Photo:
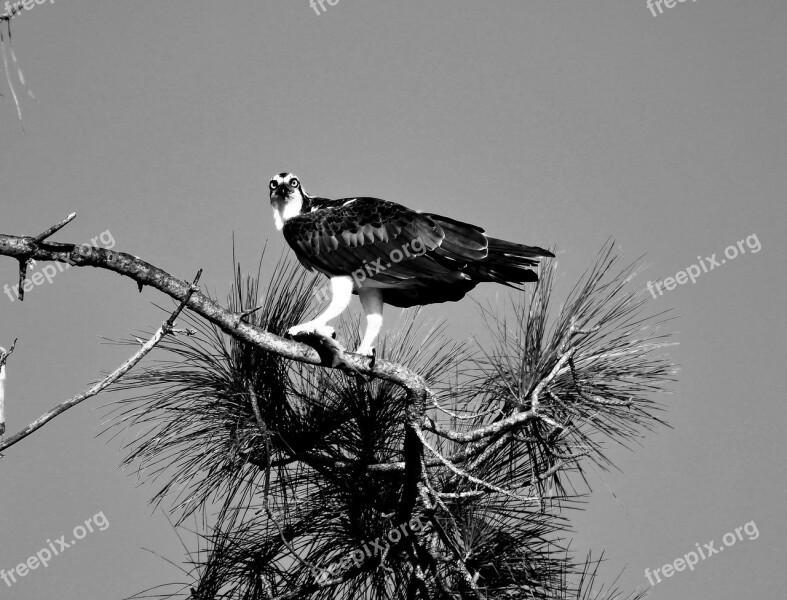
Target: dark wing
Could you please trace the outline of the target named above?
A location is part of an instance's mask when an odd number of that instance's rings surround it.
[[[487,241],[482,229],[446,219],[439,223],[429,215],[416,212],[396,203],[374,198],[361,197],[321,203],[322,208],[288,219],[283,229],[285,238],[303,264],[310,269],[316,269],[330,276],[349,275],[367,266],[366,275],[377,282],[394,285],[404,283],[419,284],[418,279],[425,278],[433,282],[453,283],[469,278],[460,271],[467,263],[483,259],[487,254]],[[444,226],[452,230],[447,241]]]

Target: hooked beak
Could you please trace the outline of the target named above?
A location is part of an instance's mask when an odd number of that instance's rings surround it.
[[[280,183],[271,193],[271,198],[286,199],[292,192],[290,186],[285,183]]]

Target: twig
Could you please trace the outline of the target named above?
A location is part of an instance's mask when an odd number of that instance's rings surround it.
[[[479,600],[483,600],[485,597],[479,589],[476,583],[476,579],[470,573],[465,563],[462,559],[461,554],[455,544],[436,517],[436,510],[434,505],[429,498],[430,493],[428,484],[425,479],[419,486],[419,493],[426,510],[429,518],[438,536],[450,551],[453,556],[453,560],[451,564],[460,576],[468,585]],[[435,503],[445,506],[436,494],[434,494]]]
[[[15,2],[10,4],[10,11],[7,10],[3,15],[0,15],[0,22],[5,21],[9,21],[22,13],[21,2]]]
[[[16,338],[8,351],[1,347],[0,348],[0,441],[5,432],[5,400],[4,393],[6,373],[5,367],[8,356],[10,356],[14,351],[17,340]]]
[[[199,291],[198,283],[204,270],[200,268],[197,273],[187,293],[185,298],[181,301],[179,305],[162,327],[166,328],[167,332],[172,332],[176,320],[190,300],[193,294]]]
[[[592,396],[585,391],[585,387],[578,375],[574,361],[572,356],[569,360],[570,371],[576,388],[577,394],[584,400],[591,403],[608,406],[621,406],[630,407],[633,403],[633,397],[626,401],[620,400],[609,400],[601,398],[597,396]]]
[[[46,230],[33,238],[36,243],[44,241],[56,233],[70,222],[77,216],[77,212],[72,212],[64,219],[61,222],[50,227]]]
[[[68,409],[96,395],[126,374],[160,342],[163,337],[172,332],[172,327],[175,317],[180,314],[194,292],[201,273],[201,269],[193,283],[193,288],[170,317],[156,332],[135,354],[109,375],[86,390],[68,399],[42,415],[23,429],[16,433],[0,444],[0,452],[22,440]]]
[[[10,355],[14,352],[15,348],[18,338],[15,338],[14,341],[8,351],[1,347],[0,348],[0,367],[5,366],[7,360]]]
[[[251,309],[238,313],[237,312],[237,316],[238,322],[242,322],[246,318],[256,312],[264,308],[264,304]]]
[[[258,398],[253,388],[252,382],[249,380],[247,385],[253,410],[257,424],[264,438],[265,454],[265,466],[264,489],[263,502],[267,513],[268,511],[268,503],[270,483],[271,463],[271,455],[270,432],[263,420],[260,409],[258,405]]]
[[[20,301],[24,301],[24,285],[26,278],[26,274],[29,262],[29,258],[19,259],[19,266],[18,293],[18,297]]]
[[[436,394],[432,396],[432,403],[435,408],[444,413],[457,420],[475,420],[481,417],[497,412],[501,410],[499,407],[494,407],[486,411],[478,413],[474,413],[469,415],[460,415],[442,407],[438,404]]]
[[[543,393],[549,393],[549,386],[566,367],[573,357],[577,349],[565,350],[572,336],[578,334],[586,335],[598,331],[598,327],[586,329],[576,327],[573,322],[559,347],[558,359],[550,371],[535,387],[529,395],[530,403],[529,410],[515,413],[505,418],[482,427],[466,432],[460,432],[448,430],[431,420],[427,420],[423,428],[443,437],[461,443],[474,442],[496,434],[514,429],[523,423],[533,419],[540,419],[548,422],[552,421],[539,412],[540,406],[539,396]],[[615,401],[600,401],[600,399],[589,399],[598,403],[613,402]]]
[[[9,45],[10,43],[10,19],[14,16],[13,14],[0,20],[0,52],[2,55],[7,82],[16,106],[19,120],[22,124],[22,116],[20,103],[14,87],[6,54],[5,41],[2,30],[2,24],[5,20],[9,37]]]
[[[473,497],[477,497],[487,493],[485,490],[470,490],[472,491],[458,492],[440,492],[436,495],[441,498],[457,499]]]
[[[420,427],[416,427],[415,430],[422,444],[450,470],[455,474],[487,489],[516,499],[525,501],[534,500],[534,498],[521,496],[509,491],[489,483],[468,473],[463,471],[451,463],[446,459],[426,441],[424,434]]]
[[[39,244],[47,239],[64,227],[76,217],[77,213],[73,212],[60,222],[50,227],[38,235],[33,237],[31,241],[34,248],[37,248]],[[18,258],[19,264],[18,296],[20,301],[24,301],[24,285],[26,278],[27,269],[31,259],[29,255]]]
[[[517,428],[527,421],[542,418],[539,414],[531,409],[527,411],[515,413],[505,418],[482,427],[465,432],[459,432],[447,429],[438,424],[433,421],[429,420],[423,425],[423,429],[430,431],[440,436],[455,442],[464,443],[475,442],[494,435],[498,433],[505,432]]]

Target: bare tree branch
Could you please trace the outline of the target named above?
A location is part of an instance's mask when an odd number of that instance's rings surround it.
[[[0,234],[0,255],[22,260],[66,262],[79,267],[94,267],[115,272],[134,281],[140,286],[152,287],[168,295],[180,303],[186,299],[186,307],[219,327],[231,336],[288,359],[308,364],[327,366],[316,350],[310,346],[277,336],[243,321],[241,315],[231,312],[200,292],[194,292],[189,298],[190,287],[188,283],[137,257],[129,254],[108,249],[64,243],[39,243],[35,236],[19,236]],[[335,367],[342,370],[390,381],[406,389],[411,400],[424,397],[429,393],[426,383],[420,375],[401,365],[378,359],[371,366],[369,357],[345,352],[342,363]]]
[[[135,354],[109,375],[86,390],[68,399],[42,415],[23,429],[11,436],[0,444],[0,452],[22,440],[70,408],[96,395],[130,371],[143,358],[167,335],[172,333],[175,320],[180,314],[193,293],[198,289],[197,284],[202,272],[200,268],[185,298],[169,318],[156,332]],[[7,354],[3,353],[0,365],[4,364]]]

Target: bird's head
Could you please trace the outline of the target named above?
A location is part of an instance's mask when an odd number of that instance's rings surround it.
[[[304,207],[304,201],[307,196],[302,187],[299,179],[293,173],[280,173],[271,178],[269,183],[270,199],[275,225],[277,230],[281,230],[288,219],[301,213]]]

